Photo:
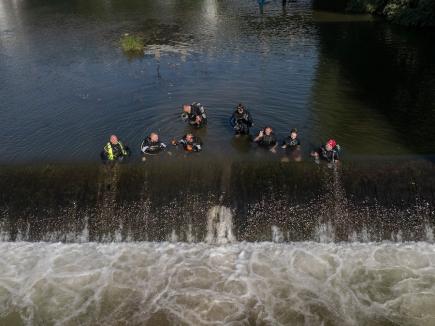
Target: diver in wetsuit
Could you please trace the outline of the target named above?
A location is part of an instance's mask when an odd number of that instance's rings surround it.
[[[283,140],[281,148],[285,149],[288,151],[292,151],[299,150],[301,145],[300,141],[298,137],[298,132],[296,128],[293,128],[291,131],[289,136],[288,136]]]
[[[187,152],[200,152],[202,149],[202,142],[199,137],[197,137],[190,133],[189,133],[182,137],[183,138],[178,141],[174,140],[172,142],[173,145],[182,145],[184,150]]]
[[[230,120],[231,125],[235,131],[236,136],[237,135],[249,135],[249,128],[253,126],[253,120],[250,114],[246,108],[241,104],[239,104],[236,109],[233,113],[232,116]]]
[[[159,141],[159,137],[157,133],[153,132],[149,135],[149,136],[144,139],[141,145],[141,152],[144,154],[148,154],[152,155],[157,154],[164,150],[167,147],[164,143]]]
[[[311,152],[311,157],[312,155],[315,159],[317,164],[318,163],[320,159],[328,162],[329,163],[335,163],[339,162],[339,153],[341,149],[340,147],[334,139],[330,139],[325,143],[327,144],[323,145],[316,151]]]
[[[271,127],[266,127],[260,131],[258,135],[254,140],[259,146],[267,149],[273,152],[274,153],[276,152],[277,140],[275,136]]]
[[[105,145],[104,149],[101,153],[100,156],[101,158],[104,162],[109,161],[121,161],[126,157],[127,157],[131,154],[130,149],[121,142],[116,135],[111,135],[110,138],[109,142]]]
[[[293,128],[290,133],[290,135],[285,138],[282,143],[281,148],[286,150],[285,151],[287,155],[287,156],[283,157],[282,160],[284,162],[288,162],[289,160],[296,161],[298,162],[302,160],[301,149],[300,150],[301,144],[301,143],[298,137],[298,132],[296,128]]]
[[[189,123],[189,125],[196,128],[200,128],[206,125],[207,123],[207,116],[205,110],[205,108],[199,103],[193,102],[195,103],[189,104],[184,104],[183,106],[183,110],[181,116],[184,121]]]

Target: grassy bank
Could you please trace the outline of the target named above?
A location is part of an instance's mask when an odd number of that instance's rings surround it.
[[[368,13],[386,18],[390,22],[405,26],[416,27],[435,27],[435,0],[331,0],[315,0],[314,3],[315,8],[325,10],[335,10],[344,11],[350,13]]]

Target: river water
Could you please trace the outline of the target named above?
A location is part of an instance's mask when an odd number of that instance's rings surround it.
[[[69,161],[98,160],[100,151],[111,133],[117,133],[137,154],[142,138],[152,130],[159,132],[165,141],[187,132],[179,117],[182,102],[200,101],[208,108],[209,122],[207,130],[199,133],[205,143],[204,154],[252,155],[249,146],[233,141],[228,119],[234,107],[240,102],[246,105],[254,117],[254,133],[266,125],[271,125],[281,139],[294,127],[298,127],[305,152],[330,137],[335,137],[345,150],[347,158],[386,155],[434,154],[435,92],[435,45],[434,33],[408,30],[386,24],[367,16],[350,16],[312,11],[310,1],[288,2],[284,8],[281,1],[269,1],[261,12],[255,0],[159,1],[21,1],[3,0],[0,5],[0,137],[2,141],[0,156],[1,162]],[[145,56],[128,57],[120,50],[119,39],[125,33],[136,33],[146,38]]]
[[[254,0],[70,1],[24,1],[0,0],[0,231],[0,325],[435,325],[435,172],[432,160],[435,150],[435,33],[392,26],[369,16],[351,16],[312,10],[311,1],[269,1],[261,9]],[[149,131],[158,131],[165,142],[188,131],[179,117],[182,102],[200,101],[207,107],[210,123],[198,133],[205,143],[203,153],[195,157],[166,156],[139,164],[139,143]],[[299,128],[304,156],[302,164],[280,162],[284,153],[259,155],[251,143],[234,139],[228,120],[235,104],[244,102],[254,117],[253,133],[270,123],[281,140],[293,126]],[[133,150],[133,165],[99,166],[99,153],[111,132],[119,135]],[[343,146],[344,162],[339,169],[318,166],[305,158],[310,149],[332,136]],[[128,56],[118,46],[123,33],[140,34],[146,40],[144,55]]]

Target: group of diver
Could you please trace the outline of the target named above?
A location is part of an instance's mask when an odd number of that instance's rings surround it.
[[[235,133],[235,137],[245,136],[260,147],[276,153],[278,145],[278,141],[271,126],[267,126],[261,129],[256,137],[251,137],[250,130],[254,125],[252,116],[243,104],[238,104],[233,113],[230,119],[230,123]],[[191,104],[184,104],[182,108],[181,118],[194,129],[199,129],[207,126],[207,115],[204,106],[199,103],[195,102]],[[101,154],[101,159],[105,162],[121,161],[132,154],[130,148],[121,142],[116,135],[111,135],[109,140]],[[339,160],[340,147],[334,139],[329,139],[326,143],[310,153],[317,164],[322,160],[330,163],[337,163]],[[167,150],[167,145],[161,141],[159,135],[155,132],[151,132],[142,142],[140,148],[144,162],[146,159],[146,155],[155,155]],[[298,136],[298,129],[292,128],[290,133],[282,142],[280,147],[286,151],[296,161],[301,161],[301,143]],[[174,139],[170,142],[174,146],[180,147],[187,153],[201,151],[203,144],[200,138],[195,136],[193,132],[189,132],[178,140]]]

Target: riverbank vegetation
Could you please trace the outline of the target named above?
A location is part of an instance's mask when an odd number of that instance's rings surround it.
[[[350,13],[368,13],[386,18],[390,22],[405,26],[414,27],[435,27],[435,0],[332,0],[314,0],[314,8],[325,10],[335,10],[344,11]]]

